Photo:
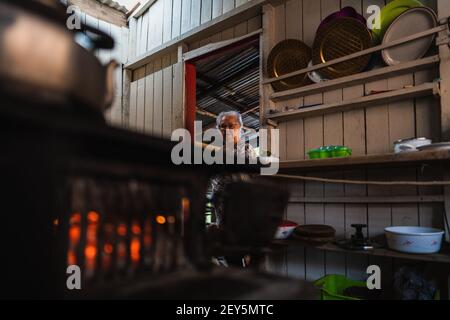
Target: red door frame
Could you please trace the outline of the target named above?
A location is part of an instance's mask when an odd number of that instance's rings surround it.
[[[185,62],[185,128],[190,132],[192,141],[194,141],[195,137],[194,132],[194,124],[196,117],[196,111],[197,107],[196,100],[196,77],[197,79],[195,62],[202,59],[222,54],[227,51],[235,48],[248,46],[254,43],[259,43],[260,34],[248,38],[241,41],[238,41],[223,48],[217,49],[217,50],[195,58]]]
[[[185,127],[190,133],[193,142],[195,138],[194,131],[194,124],[196,117],[196,107],[197,109],[196,100],[196,69],[195,64],[190,62],[186,62],[185,67],[185,90],[186,98],[185,96],[186,101],[185,114]]]

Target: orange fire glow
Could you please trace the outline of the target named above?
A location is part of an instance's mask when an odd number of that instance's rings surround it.
[[[141,233],[141,229],[139,225],[135,224],[132,225],[132,229],[131,229],[133,234],[138,235],[142,234]]]
[[[113,250],[113,246],[110,244],[105,244],[104,247],[104,252],[107,254],[112,254]]]
[[[79,213],[76,213],[72,214],[72,215],[70,219],[70,224],[74,224],[82,222],[81,221],[81,214]]]
[[[159,224],[165,224],[166,222],[166,218],[164,216],[160,215],[159,214],[156,218],[156,222]]]
[[[72,226],[71,228],[70,226],[69,233],[70,243],[74,245],[80,240],[81,232],[81,228],[78,226]]]
[[[138,262],[140,258],[140,243],[139,239],[133,239],[131,242],[130,246],[131,260],[134,262]]]
[[[68,265],[73,265],[77,264],[77,261],[75,252],[73,250],[69,250],[68,252],[67,261]]]
[[[91,223],[97,223],[99,220],[99,215],[98,213],[94,211],[90,211],[87,216],[88,222]]]
[[[117,232],[119,236],[126,236],[127,232],[127,228],[125,224],[120,224],[117,228]]]
[[[88,245],[85,249],[85,255],[87,260],[91,260],[95,259],[96,255],[97,255],[97,251],[96,247],[92,245]]]
[[[188,198],[184,197],[182,199],[182,208],[183,216],[185,220],[188,220],[190,212],[190,200]]]

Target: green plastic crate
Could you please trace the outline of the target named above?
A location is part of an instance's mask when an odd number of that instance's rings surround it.
[[[344,276],[340,275],[328,275],[314,282],[315,285],[320,288],[321,294],[321,300],[361,300],[359,299],[343,295],[344,290],[350,287],[365,287],[367,286],[366,282],[356,281],[349,279]]]

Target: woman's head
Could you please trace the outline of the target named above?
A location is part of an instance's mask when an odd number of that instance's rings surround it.
[[[240,141],[241,137],[241,132],[243,124],[242,118],[239,112],[233,111],[229,111],[227,112],[223,112],[218,115],[216,121],[217,127],[221,132],[224,139],[224,143],[229,139],[233,140],[234,144],[236,144]]]

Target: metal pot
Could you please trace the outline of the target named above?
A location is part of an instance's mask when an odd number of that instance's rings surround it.
[[[333,13],[329,15],[324,19],[323,19],[318,28],[317,32],[329,24],[337,19],[347,17],[356,19],[362,23],[364,25],[368,24],[367,23],[366,19],[353,8],[353,7],[348,6],[343,8],[339,11]]]
[[[2,84],[1,90],[13,95],[31,99],[35,102],[41,102],[53,105],[75,105],[92,109],[98,112],[103,112],[111,105],[114,95],[112,81],[113,69],[118,65],[114,62],[104,67],[94,54],[90,51],[76,43],[74,36],[83,34],[91,39],[92,49],[111,49],[114,45],[113,39],[108,35],[94,28],[84,25],[74,32],[69,31],[66,26],[67,17],[64,6],[55,1],[51,5],[36,1],[18,1],[0,0],[0,80]]]
[[[394,149],[395,153],[399,153],[410,152],[418,151],[418,148],[432,144],[432,140],[430,139],[425,138],[421,137],[423,138],[414,138],[398,140],[399,141],[394,142]]]

